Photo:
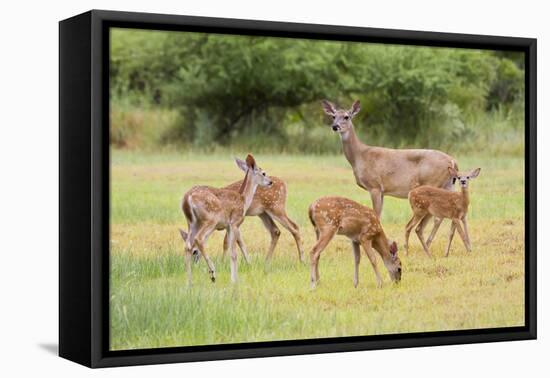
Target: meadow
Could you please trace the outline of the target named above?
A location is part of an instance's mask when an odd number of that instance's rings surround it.
[[[266,264],[265,257],[269,244],[269,235],[257,217],[247,217],[240,230],[252,258],[249,266],[239,257],[239,283],[230,284],[229,260],[222,258],[222,232],[215,232],[208,241],[207,249],[216,267],[217,279],[214,284],[210,281],[204,260],[193,266],[193,286],[188,288],[184,266],[184,246],[177,227],[188,228],[179,206],[183,193],[195,184],[224,186],[243,177],[233,160],[234,155],[243,158],[243,153],[217,152],[211,155],[171,151],[151,152],[112,149],[111,160],[110,316],[111,350],[383,334],[520,326],[524,324],[524,162],[521,156],[494,156],[481,152],[455,156],[462,169],[482,168],[480,176],[470,184],[471,198],[469,221],[473,252],[467,253],[459,237],[455,236],[450,256],[443,258],[450,222],[444,222],[431,248],[434,260],[426,257],[415,234],[411,234],[409,256],[402,251],[405,224],[412,214],[407,200],[385,197],[382,224],[388,237],[397,241],[404,274],[399,285],[392,284],[382,264],[378,264],[384,276],[384,287],[376,288],[374,273],[365,255],[361,262],[359,287],[353,288],[353,256],[349,240],[337,236],[321,255],[320,266],[321,282],[315,290],[309,288],[309,251],[314,243],[315,236],[307,215],[307,208],[316,198],[327,195],[344,196],[370,206],[369,194],[357,186],[351,170],[343,155],[316,155],[256,154],[256,160],[267,173],[286,180],[288,188],[287,213],[300,227],[308,264],[299,264],[295,243],[290,234],[280,226],[282,233],[272,261]]]

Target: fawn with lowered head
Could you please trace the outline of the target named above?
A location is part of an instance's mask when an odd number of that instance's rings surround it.
[[[340,197],[323,197],[312,203],[309,208],[309,217],[315,229],[317,241],[311,252],[311,288],[315,287],[320,278],[318,266],[321,253],[336,234],[347,236],[351,241],[355,264],[354,287],[358,286],[358,271],[360,260],[360,247],[362,247],[367,255],[375,272],[378,288],[382,283],[381,273],[378,271],[376,258],[373,249],[380,254],[393,282],[401,280],[401,262],[397,254],[397,246],[395,241],[389,242],[383,230],[377,215],[373,210],[354,201]]]
[[[242,223],[245,215],[253,200],[254,195],[258,186],[267,186],[272,185],[272,181],[262,169],[258,167],[252,155],[248,154],[246,161],[236,159],[237,166],[246,173],[244,181],[238,191],[227,189],[222,189],[205,186],[195,186],[185,193],[182,203],[182,209],[187,220],[189,228],[188,233],[180,229],[181,235],[185,242],[185,258],[189,283],[191,283],[191,258],[193,254],[198,257],[202,255],[206,261],[211,279],[214,283],[216,277],[214,265],[205,250],[205,242],[214,230],[227,230],[228,242],[231,252],[231,282],[237,282],[237,256],[235,246],[235,242],[239,235],[239,227]]]
[[[480,172],[480,168],[464,173],[459,172],[453,167],[449,167],[449,172],[454,179],[458,180],[461,187],[461,192],[453,192],[429,186],[421,186],[412,190],[409,194],[409,199],[411,207],[413,211],[413,216],[406,226],[405,241],[405,249],[408,254],[408,241],[411,230],[427,216],[434,216],[441,219],[447,218],[452,220],[445,257],[449,255],[451,243],[456,229],[457,230],[468,252],[471,252],[471,244],[468,231],[467,218],[467,214],[470,201],[468,187],[469,180],[476,178]],[[424,227],[420,227],[416,232],[426,254],[430,257],[429,246],[433,238],[434,231],[430,236],[427,243],[424,240],[423,233]],[[464,227],[462,229],[461,222]]]

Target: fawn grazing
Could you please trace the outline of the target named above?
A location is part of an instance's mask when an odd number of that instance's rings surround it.
[[[317,241],[311,252],[311,288],[315,287],[320,278],[318,266],[321,253],[336,234],[347,236],[351,241],[355,264],[354,286],[357,287],[359,278],[358,271],[360,260],[360,247],[362,246],[370,261],[375,273],[378,287],[382,286],[382,279],[377,267],[377,263],[373,248],[379,253],[393,281],[399,281],[401,277],[401,263],[397,255],[397,246],[395,242],[389,242],[382,228],[378,217],[374,211],[367,207],[348,199],[340,197],[322,197],[309,206],[309,217],[315,229]]]
[[[411,207],[413,211],[413,216],[406,226],[405,243],[405,250],[408,255],[408,241],[411,230],[427,216],[434,216],[441,219],[448,218],[452,220],[445,257],[449,255],[450,247],[455,231],[458,230],[460,236],[468,252],[471,252],[471,244],[468,231],[467,220],[467,215],[469,204],[469,197],[468,186],[469,180],[473,179],[478,176],[480,172],[480,167],[468,173],[458,173],[454,167],[448,167],[449,171],[452,177],[458,181],[461,187],[461,192],[453,192],[429,186],[421,186],[412,190],[409,194],[409,199]],[[430,257],[429,246],[433,239],[435,228],[430,236],[427,243],[424,241],[423,234],[424,226],[416,229],[417,235],[421,243],[426,254]],[[464,228],[462,230],[461,221]]]
[[[278,241],[281,232],[274,220],[278,222],[292,234],[297,247],[299,260],[303,263],[303,252],[301,239],[298,225],[290,219],[286,213],[286,205],[287,191],[286,184],[281,179],[271,176],[272,185],[267,187],[258,187],[251,204],[246,212],[246,216],[258,216],[269,233],[271,237],[271,241],[266,260],[270,260]],[[249,260],[245,245],[238,234],[236,240],[245,260],[248,262]],[[240,180],[225,187],[227,189],[238,191],[244,181]],[[224,242],[224,255],[226,254],[228,242],[227,233]]]
[[[258,186],[267,186],[272,185],[272,181],[262,169],[258,167],[252,155],[248,154],[245,161],[236,158],[237,166],[246,173],[245,177],[239,190],[221,189],[205,186],[195,186],[185,193],[182,203],[182,209],[187,220],[189,229],[187,233],[180,229],[181,235],[185,242],[185,259],[189,283],[191,283],[191,258],[194,254],[198,259],[202,255],[206,261],[211,280],[215,281],[216,277],[214,264],[206,253],[205,244],[211,233],[215,230],[227,230],[228,244],[231,250],[231,282],[237,282],[237,256],[235,246],[236,239],[240,237],[239,232],[239,227],[243,220],[246,213],[253,201],[254,195]]]

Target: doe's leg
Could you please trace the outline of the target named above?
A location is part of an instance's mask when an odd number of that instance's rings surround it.
[[[383,205],[383,192],[379,189],[372,189],[370,192],[373,208],[379,218],[381,218],[381,216]]]

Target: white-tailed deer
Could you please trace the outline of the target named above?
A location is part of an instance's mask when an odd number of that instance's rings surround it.
[[[182,202],[182,209],[187,220],[189,229],[187,233],[180,229],[181,235],[185,242],[185,259],[189,283],[191,283],[191,258],[193,254],[199,258],[201,254],[206,261],[211,279],[214,283],[216,277],[215,268],[213,263],[206,253],[205,244],[211,233],[215,230],[226,230],[231,251],[231,282],[237,282],[237,255],[235,245],[236,240],[239,236],[239,226],[242,222],[246,213],[252,202],[255,193],[258,186],[267,186],[272,185],[271,180],[262,169],[258,167],[252,155],[248,154],[246,161],[236,159],[237,166],[246,173],[244,181],[238,191],[202,186],[195,186],[185,193]]]
[[[298,225],[287,216],[286,211],[287,190],[286,185],[281,179],[271,176],[272,185],[267,187],[258,187],[254,196],[253,200],[246,213],[246,216],[259,216],[263,224],[270,234],[272,240],[265,260],[270,260],[278,241],[281,232],[274,220],[278,222],[291,233],[294,238],[297,247],[299,260],[303,263],[303,252],[301,239]],[[249,260],[245,245],[239,234],[236,240],[245,260]],[[227,185],[225,189],[237,191],[242,186],[243,180]],[[228,248],[228,235],[226,234],[224,241],[224,256]]]
[[[378,217],[374,211],[369,208],[351,200],[340,197],[323,197],[312,203],[309,208],[309,217],[315,229],[317,241],[311,252],[311,288],[315,287],[320,278],[318,266],[321,253],[336,234],[346,236],[351,240],[355,263],[354,286],[357,287],[359,278],[358,271],[360,260],[360,247],[362,246],[370,261],[375,273],[378,287],[382,286],[382,279],[377,267],[376,257],[372,249],[374,249],[380,254],[393,282],[401,280],[401,262],[397,255],[397,243],[389,242],[383,230]]]
[[[405,250],[408,250],[408,241],[411,230],[418,224],[422,224],[425,217],[434,216],[438,218],[449,218],[452,222],[445,257],[449,255],[451,244],[455,231],[458,230],[460,236],[468,252],[471,252],[471,244],[468,231],[467,220],[467,215],[469,204],[469,199],[468,182],[479,175],[480,167],[468,173],[458,173],[455,168],[448,168],[451,176],[458,181],[461,187],[461,192],[453,192],[429,186],[423,186],[413,189],[409,194],[409,200],[413,212],[413,216],[406,226],[405,241]],[[424,241],[423,235],[424,225],[415,231],[416,232],[426,254],[431,257],[429,250],[429,244]],[[462,222],[464,229],[462,229],[460,222]]]
[[[325,113],[332,117],[332,131],[339,133],[342,143],[344,155],[352,167],[357,184],[370,193],[373,207],[377,215],[381,217],[384,195],[400,198],[407,198],[409,191],[417,186],[428,185],[453,191],[454,182],[448,171],[449,166],[458,169],[456,161],[450,156],[440,151],[425,149],[393,149],[366,145],[359,140],[355,132],[351,119],[360,112],[360,101],[355,101],[350,109],[337,109],[330,101],[323,100],[322,104]],[[436,220],[432,234],[436,232],[441,220]],[[422,227],[431,217],[427,217],[423,221]]]

